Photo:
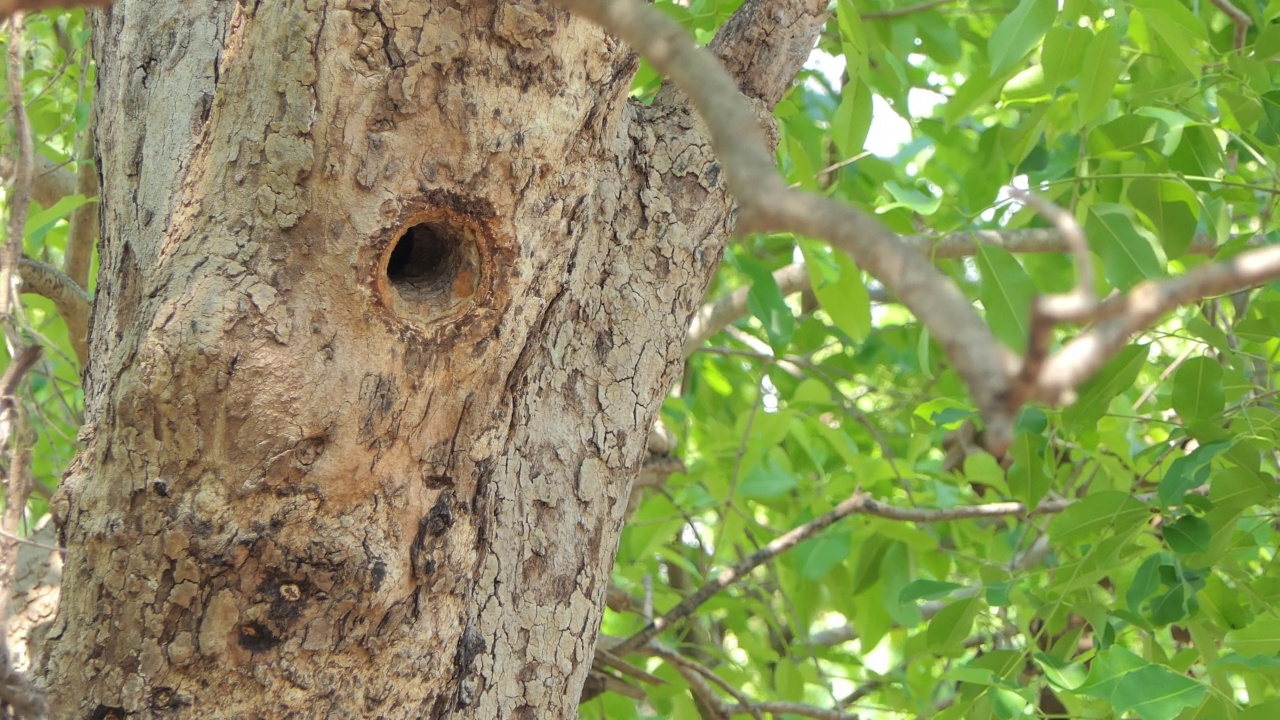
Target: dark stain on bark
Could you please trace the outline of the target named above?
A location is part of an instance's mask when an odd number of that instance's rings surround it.
[[[457,707],[466,707],[470,702],[471,690],[463,680],[471,674],[475,658],[487,650],[487,645],[485,641],[474,628],[468,625],[459,642],[454,662],[455,676],[459,682],[458,687]]]
[[[271,632],[264,624],[257,622],[249,622],[241,625],[238,634],[239,645],[251,652],[261,652],[271,650],[283,641]]]
[[[120,707],[115,707],[99,704],[90,715],[90,720],[123,720],[126,716],[124,709]]]
[[[414,578],[420,581],[433,575],[438,564],[431,551],[436,539],[445,533],[454,524],[454,507],[456,500],[452,490],[446,490],[440,496],[428,514],[420,520],[418,530],[410,549],[411,571]]]
[[[424,478],[425,485],[429,489],[439,489],[454,486],[454,481],[449,475],[434,474],[428,475]]]
[[[452,491],[445,491],[440,496],[424,521],[424,528],[428,534],[434,537],[440,536],[452,526],[454,521],[453,508],[455,498]]]

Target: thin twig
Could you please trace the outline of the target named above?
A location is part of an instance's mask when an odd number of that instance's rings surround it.
[[[683,668],[702,676],[722,689],[744,707],[748,707],[752,705],[749,697],[720,677],[713,670],[655,642],[651,642],[643,648],[642,652],[659,658],[675,666],[678,671]]]
[[[892,19],[930,10],[945,5],[954,4],[958,0],[932,0],[919,4],[883,10],[859,13],[862,20]]]
[[[740,580],[758,567],[847,516],[857,514],[865,514],[892,520],[929,523],[1008,516],[1024,516],[1059,513],[1076,501],[1070,499],[1046,500],[1030,510],[1021,502],[1004,502],[949,508],[900,508],[882,504],[859,490],[827,513],[793,529],[775,539],[731,568],[726,569],[662,616],[651,621],[640,631],[612,649],[617,654],[622,655],[644,645],[673,623],[689,615],[713,596]]]
[[[1226,14],[1231,20],[1235,26],[1234,41],[1234,48],[1238,53],[1243,50],[1247,36],[1248,30],[1252,23],[1250,16],[1232,3],[1231,0],[1211,0],[1211,2]]]

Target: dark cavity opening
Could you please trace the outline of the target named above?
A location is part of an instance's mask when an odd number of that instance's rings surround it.
[[[405,298],[411,300],[427,300],[449,294],[460,269],[465,263],[465,239],[453,228],[437,222],[415,224],[408,228],[397,241],[390,254],[387,266],[387,277],[393,287]]]

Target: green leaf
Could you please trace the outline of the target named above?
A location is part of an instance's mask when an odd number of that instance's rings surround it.
[[[997,75],[1012,67],[1024,58],[1039,42],[1052,25],[1058,9],[1056,0],[1021,0],[1018,6],[1000,22],[988,41],[988,54],[991,60],[990,75]]]
[[[852,79],[843,86],[839,104],[831,120],[831,136],[843,157],[850,158],[862,152],[872,119],[872,91],[870,86],[856,79]]]
[[[762,461],[748,468],[738,489],[745,496],[765,499],[778,497],[794,489],[798,484],[798,479],[792,471],[786,458],[779,448],[774,448]]]
[[[1186,456],[1174,460],[1160,481],[1157,494],[1162,506],[1166,508],[1181,503],[1186,493],[1208,481],[1212,459],[1229,447],[1231,443],[1224,441],[1198,447]]]
[[[976,62],[974,67],[961,86],[946,103],[943,110],[943,118],[950,126],[972,117],[976,108],[992,101],[1013,72],[996,75],[991,74],[988,67]]]
[[[1088,125],[1104,110],[1119,79],[1122,67],[1119,41],[1115,31],[1108,27],[1093,37],[1085,50],[1080,76],[1079,100],[1077,106],[1079,121],[1082,125]]]
[[[25,237],[32,242],[39,243],[57,222],[67,217],[78,208],[96,199],[78,194],[63,196],[50,207],[30,214],[27,218],[24,233]]]
[[[877,208],[877,211],[882,213],[890,209],[901,207],[905,207],[920,215],[927,216],[934,214],[942,204],[942,198],[930,195],[913,188],[906,188],[893,181],[887,181],[884,186],[896,201]]]
[[[842,51],[846,61],[846,71],[851,79],[866,80],[868,68],[869,49],[867,35],[860,15],[850,0],[837,0],[837,20],[840,31]]]
[[[871,330],[871,305],[869,293],[860,271],[850,258],[841,251],[833,251],[828,255],[808,243],[802,243],[801,247],[805,259],[807,272],[815,294],[824,311],[838,328],[855,341],[865,340]]]
[[[1046,32],[1041,54],[1041,64],[1043,68],[1044,82],[1050,87],[1058,87],[1080,74],[1089,43],[1094,34],[1087,29],[1074,25],[1063,27],[1055,27]]]
[[[1078,689],[1080,693],[1106,701],[1118,715],[1134,712],[1144,720],[1173,720],[1185,709],[1199,704],[1207,691],[1205,686],[1183,674],[1175,672],[1164,666],[1152,664],[1122,647],[1114,646],[1101,652],[1094,661],[1086,683]]]
[[[1181,142],[1168,158],[1169,168],[1180,175],[1189,176],[1214,177],[1223,167],[1223,153],[1221,144],[1212,130],[1202,125],[1188,125],[1183,131]],[[1203,182],[1187,180],[1191,187],[1205,186]]]
[[[1131,389],[1141,369],[1146,363],[1149,351],[1147,345],[1132,345],[1119,352],[1091,379],[1080,388],[1078,399],[1063,412],[1063,420],[1068,427],[1078,431],[1093,427],[1108,411],[1111,401],[1121,392]]]
[[[1126,291],[1142,280],[1158,278],[1164,276],[1164,270],[1149,241],[1138,233],[1129,210],[1121,206],[1099,203],[1089,206],[1086,217],[1085,228],[1091,248],[1101,257],[1107,280],[1118,289]]]
[[[950,603],[937,613],[929,622],[926,634],[926,641],[930,650],[940,654],[947,655],[963,651],[963,643],[971,635],[973,623],[981,602],[974,598],[960,600]]]
[[[1280,652],[1280,620],[1267,618],[1255,621],[1245,628],[1228,632],[1224,639],[1224,644],[1244,656],[1265,655],[1275,655]]]
[[[1160,124],[1155,118],[1141,115],[1126,115],[1100,125],[1089,134],[1088,145],[1089,152],[1095,157],[1103,159],[1118,160],[1130,159],[1155,142]]]
[[[748,309],[761,323],[775,353],[781,355],[785,352],[795,329],[795,318],[772,274],[768,269],[759,263],[735,253],[733,257],[735,266],[753,280],[748,295]]]
[[[1207,35],[1203,22],[1182,3],[1171,0],[1132,0],[1133,6],[1143,9],[1131,16],[1131,28],[1135,16],[1149,24],[1154,36],[1156,51],[1171,62],[1179,64],[1194,78],[1199,78],[1206,59],[1203,54],[1207,40]]]
[[[1002,248],[987,246],[979,244],[977,258],[981,279],[979,297],[986,311],[987,321],[997,338],[1011,349],[1021,352],[1026,348],[1031,303],[1036,291],[1034,284],[1023,267],[1012,254]]]
[[[1013,498],[1021,502],[1028,508],[1034,508],[1047,493],[1050,486],[1050,478],[1045,471],[1043,457],[1045,441],[1041,435],[1023,432],[1017,435],[1008,452],[1013,461],[1007,472],[1009,491]]]
[[[831,531],[800,545],[795,550],[801,576],[807,580],[814,581],[820,580],[849,557],[852,550],[852,532],[846,528]]]
[[[1176,552],[1183,555],[1208,551],[1212,534],[1209,523],[1202,518],[1189,515],[1181,518],[1163,528],[1163,535],[1170,548]]]
[[[1130,183],[1127,194],[1134,206],[1146,216],[1169,258],[1181,257],[1191,245],[1196,233],[1198,218],[1197,205],[1193,191],[1181,182],[1161,179],[1141,178]]]
[[[923,578],[919,578],[910,582],[900,593],[898,602],[909,603],[921,599],[938,599],[946,597],[956,590],[962,588],[960,584]]]
[[[1225,397],[1223,385],[1223,370],[1221,364],[1209,357],[1191,357],[1179,367],[1174,376],[1171,402],[1174,409],[1187,425],[1207,421],[1223,411],[1225,404]]]
[[[1129,529],[1145,521],[1150,515],[1150,508],[1122,491],[1100,491],[1092,494],[1067,508],[1050,522],[1050,533],[1055,540],[1065,545],[1075,545],[1117,528]]]

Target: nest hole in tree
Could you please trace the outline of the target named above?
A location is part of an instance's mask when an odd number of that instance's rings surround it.
[[[474,289],[476,266],[476,246],[474,233],[440,218],[409,225],[395,241],[386,262],[386,276],[389,283],[403,299],[412,302],[447,302],[470,296]]]

